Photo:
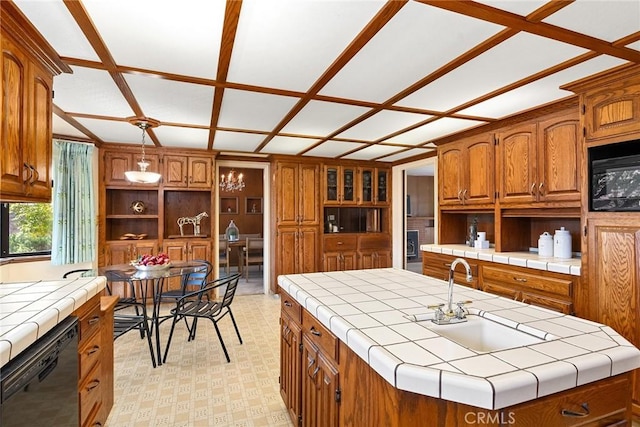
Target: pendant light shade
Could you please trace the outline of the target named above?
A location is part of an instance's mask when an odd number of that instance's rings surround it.
[[[139,166],[139,170],[126,171],[125,176],[128,181],[136,183],[149,184],[157,183],[162,176],[156,172],[146,171],[150,163],[145,160],[145,139],[146,129],[157,126],[158,122],[147,119],[128,119],[133,124],[139,127],[142,131],[141,160],[136,164]]]

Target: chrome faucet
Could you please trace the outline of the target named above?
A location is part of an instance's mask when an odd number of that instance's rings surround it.
[[[467,282],[471,282],[473,278],[472,279],[471,267],[465,259],[461,258],[456,258],[451,264],[449,274],[448,288],[448,292],[447,315],[453,315],[452,303],[453,305],[453,295],[454,273],[455,268],[458,264],[462,264],[465,266],[467,275],[466,278]]]

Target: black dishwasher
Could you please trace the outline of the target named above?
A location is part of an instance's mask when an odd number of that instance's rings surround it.
[[[41,426],[45,425],[58,427],[77,426],[79,422],[78,383],[78,321],[76,317],[70,316],[29,347],[0,370],[0,427],[27,426]]]

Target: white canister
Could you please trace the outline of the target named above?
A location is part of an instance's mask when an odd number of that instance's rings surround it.
[[[557,258],[566,259],[570,259],[572,256],[572,250],[571,237],[570,232],[563,227],[559,230],[555,230],[554,239],[554,245],[553,256]]]
[[[538,244],[538,248],[539,252],[538,253],[540,257],[554,257],[554,240],[552,234],[545,232],[539,236]]]

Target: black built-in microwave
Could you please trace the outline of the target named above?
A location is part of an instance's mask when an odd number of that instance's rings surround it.
[[[640,212],[640,140],[626,142],[595,147],[589,149],[589,175],[590,179],[589,192],[589,211],[629,212]]]

